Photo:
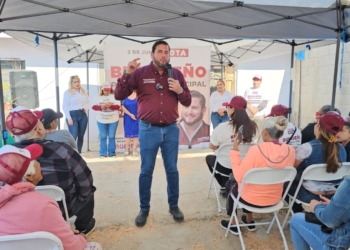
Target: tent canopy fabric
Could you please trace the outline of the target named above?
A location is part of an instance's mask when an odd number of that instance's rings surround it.
[[[193,39],[179,39],[174,38],[166,40],[172,48],[186,44],[186,46],[211,46],[211,65],[220,65],[221,61],[225,66],[231,62],[235,64],[277,56],[291,53],[291,40],[242,40],[231,42],[233,40],[227,40],[211,39],[206,41]],[[77,62],[87,62],[86,51],[88,54],[88,61],[92,63],[103,63],[104,58],[103,53],[105,44],[116,44],[120,46],[130,46],[130,44],[147,43],[151,44],[161,37],[146,38],[148,37],[119,37],[98,35],[94,35],[72,38],[67,38],[67,34],[60,37],[65,39],[57,40],[58,54],[59,59],[70,63]],[[16,39],[38,49],[47,54],[54,55],[53,43],[52,40],[41,37],[37,46],[35,40],[36,34],[42,35],[53,38],[53,33],[34,33],[9,31],[7,34]],[[306,44],[310,44],[312,48],[323,46],[335,43],[334,39],[321,41],[320,40],[295,40],[296,45],[295,52],[306,49]],[[133,42],[126,39],[133,39]],[[222,58],[219,53],[223,54]]]
[[[230,3],[184,0],[126,0],[122,1],[100,0],[13,0],[9,1],[0,1],[0,30],[7,31],[32,31],[83,34],[98,34],[132,36],[187,38],[205,38],[228,39],[236,38],[255,39],[317,39],[336,38],[337,22],[336,8],[321,8],[299,7],[247,4],[237,1]]]

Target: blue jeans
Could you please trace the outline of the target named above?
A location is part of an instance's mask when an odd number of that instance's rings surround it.
[[[220,116],[217,112],[212,112],[211,115],[211,120],[213,125],[213,129],[214,129],[221,123],[225,122],[229,120],[229,118],[227,114],[227,111],[224,116]]]
[[[118,120],[116,122],[108,124],[97,122],[98,127],[100,135],[100,156],[107,156],[107,136],[108,138],[108,156],[114,156],[115,154],[116,147],[115,136],[118,124]]]
[[[150,203],[152,179],[156,158],[159,148],[161,149],[161,152],[167,180],[167,185],[168,203],[170,207],[174,207],[178,206],[179,192],[179,176],[177,168],[178,151],[179,141],[179,130],[176,122],[164,127],[154,126],[147,122],[140,120],[139,123],[139,137],[141,161],[141,172],[139,178],[139,187],[140,207],[142,211],[150,211]]]
[[[295,249],[298,250],[310,250],[310,247],[315,250],[324,250],[331,249],[323,243],[327,240],[330,235],[322,232],[321,230],[321,226],[316,224],[310,223],[305,221],[305,213],[297,213],[292,216],[290,223],[290,228],[292,241]]]
[[[68,120],[66,120],[68,127],[69,132],[70,132],[75,140],[77,140],[77,144],[78,152],[81,153],[82,148],[84,139],[84,135],[87,127],[88,119],[86,113],[82,110],[72,110],[74,111],[70,111],[71,118],[73,121],[73,126],[68,125]]]

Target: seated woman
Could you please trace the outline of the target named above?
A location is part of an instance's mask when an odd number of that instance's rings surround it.
[[[336,134],[343,130],[344,120],[337,112],[331,111],[320,117],[319,121],[314,128],[314,132],[316,139],[303,144],[296,149],[296,158],[294,166],[297,170],[297,175],[291,186],[289,193],[290,195],[294,195],[300,180],[302,173],[309,165],[327,163],[326,173],[333,173],[337,172],[340,163],[346,161],[346,152],[342,144],[338,143],[336,138]],[[336,186],[338,186],[341,180],[329,182],[323,182],[308,180],[303,182],[296,198],[308,204],[313,199],[317,199],[319,195],[325,195],[328,199],[332,197],[336,190]],[[293,203],[293,212],[302,212],[303,210],[301,204]]]
[[[35,159],[41,155],[43,151],[42,147],[37,144],[33,144],[23,149],[19,149],[13,146],[7,145],[0,148],[0,236],[18,234],[22,234],[40,231],[44,231],[52,233],[60,239],[65,250],[102,250],[101,246],[97,243],[91,242],[87,244],[85,236],[77,231],[72,231],[69,225],[64,219],[56,201],[40,193],[34,191],[35,186],[42,178],[40,164]]]
[[[228,116],[230,120],[225,122],[221,123],[214,129],[210,138],[210,148],[214,150],[218,149],[220,145],[227,142],[231,142],[237,132],[239,127],[243,124],[244,130],[243,129],[244,142],[251,143],[257,133],[257,126],[255,122],[250,119],[246,112],[246,108],[247,102],[242,96],[236,96],[231,99],[230,103],[224,103],[221,105],[226,106]],[[221,187],[220,192],[221,196],[226,197],[225,185],[229,177],[228,177],[232,170],[230,161],[229,156],[229,151],[223,152],[218,156],[218,160],[216,168],[216,172],[214,176]],[[212,173],[217,155],[210,155],[206,156],[206,162],[211,173]]]
[[[240,186],[244,176],[250,169],[269,167],[277,169],[282,169],[288,166],[293,166],[295,159],[295,151],[293,147],[279,142],[279,138],[283,135],[284,131],[288,125],[288,121],[285,117],[279,116],[277,117],[271,117],[264,120],[262,126],[262,131],[261,135],[264,141],[261,144],[250,147],[246,155],[242,161],[240,160],[239,141],[237,140],[234,141],[233,149],[230,153],[230,157],[234,176],[238,184],[232,191],[233,195],[237,197]],[[278,203],[282,196],[283,188],[283,184],[263,185],[245,184],[241,194],[240,202],[250,206],[261,208],[272,206]],[[247,214],[240,219],[245,224],[254,223],[252,212],[243,209],[243,212]],[[229,207],[227,214],[231,216],[233,208],[233,200],[229,198]],[[230,221],[225,220],[221,220],[221,226],[226,230]],[[236,226],[231,226],[230,232],[238,236],[238,230]],[[256,229],[255,225],[248,226],[248,231],[255,231]],[[233,220],[232,225],[237,224]]]
[[[44,126],[46,134],[45,137],[46,140],[50,140],[60,142],[65,142],[76,150],[77,150],[77,146],[75,141],[73,137],[68,130],[57,130],[59,121],[58,119],[62,118],[64,115],[60,112],[56,112],[53,110],[49,108],[42,110],[43,116],[41,120]]]
[[[336,108],[332,109],[331,106],[332,105],[323,105],[320,110],[316,112],[315,117],[315,122],[310,123],[301,131],[302,135],[302,144],[310,141],[315,139],[314,131],[314,127],[317,123],[318,122],[320,117],[330,111],[332,111],[336,112],[340,115],[341,115],[340,111]]]
[[[324,249],[350,249],[350,195],[349,197],[350,189],[350,175],[344,177],[344,178],[332,199],[330,200],[321,195],[317,200],[312,200],[310,203],[310,212],[314,213],[316,218],[328,228],[322,227],[321,231],[321,225],[310,223],[305,221],[305,213],[297,213],[292,216],[290,223],[290,228],[292,241],[295,249],[302,250],[317,249],[319,250]]]

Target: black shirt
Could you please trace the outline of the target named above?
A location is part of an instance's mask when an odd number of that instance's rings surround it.
[[[314,126],[316,125],[315,121],[314,123],[310,123],[301,131],[302,135],[302,144],[303,144],[312,140],[315,140],[316,139],[314,133]]]
[[[348,142],[346,146],[345,145],[345,149],[347,154],[346,162],[350,162],[350,142]]]

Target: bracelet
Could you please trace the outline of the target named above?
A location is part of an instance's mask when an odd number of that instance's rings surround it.
[[[126,73],[126,70],[124,70],[123,73],[124,76],[129,77],[131,74]]]
[[[180,95],[183,93],[184,90],[183,87],[181,93],[177,94]]]

